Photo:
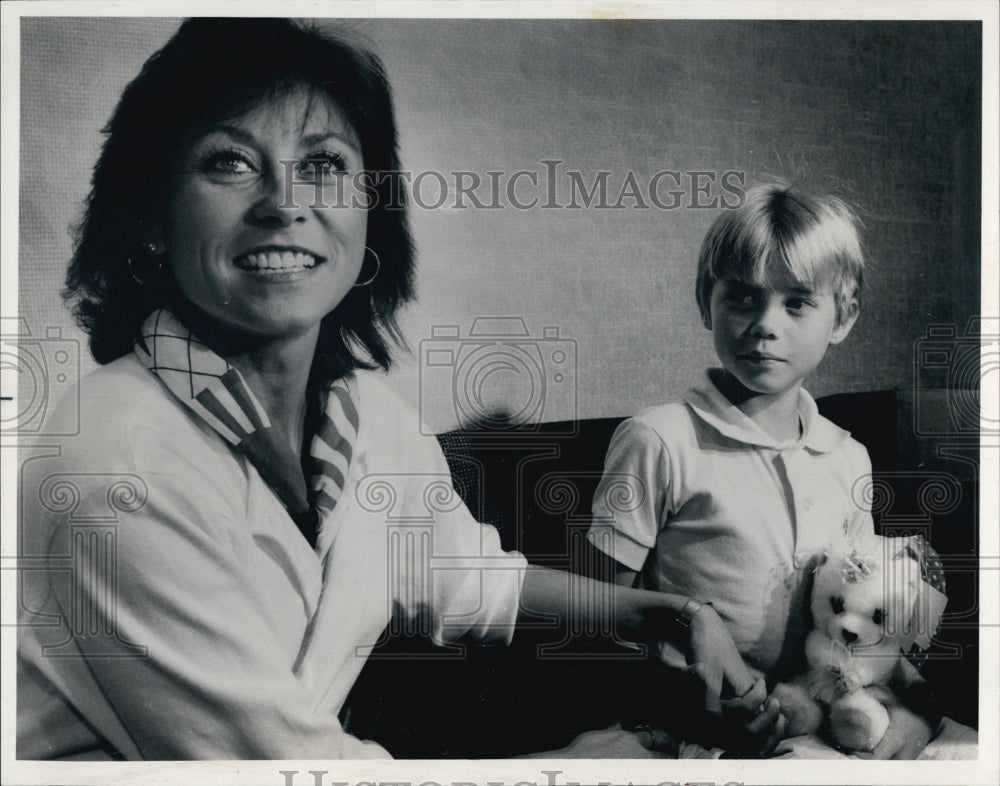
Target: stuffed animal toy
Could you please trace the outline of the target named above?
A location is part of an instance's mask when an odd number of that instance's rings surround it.
[[[838,746],[849,751],[871,751],[879,743],[890,723],[884,702],[892,700],[889,692],[923,680],[905,656],[913,646],[928,648],[946,599],[922,577],[923,542],[912,538],[869,537],[864,543],[843,541],[826,547],[815,570],[810,606],[814,625],[804,644],[808,671],[790,683],[778,684],[773,691],[786,721],[786,736],[818,733],[825,726]]]

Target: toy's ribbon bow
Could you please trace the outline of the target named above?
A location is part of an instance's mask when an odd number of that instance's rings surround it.
[[[841,569],[842,576],[845,583],[858,583],[867,579],[874,574],[875,570],[869,562],[858,556],[858,552],[855,550],[843,558],[843,563]]]

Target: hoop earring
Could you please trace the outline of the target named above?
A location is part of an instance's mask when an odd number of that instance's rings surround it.
[[[370,285],[377,277],[380,271],[380,265],[381,267],[380,259],[377,253],[369,247],[365,246],[366,254],[370,253],[374,258],[376,262],[376,271],[365,281],[356,283],[353,287],[360,287]]]
[[[140,286],[145,286],[145,282],[137,276],[134,271],[133,265],[133,261],[131,255],[127,259],[127,264],[131,278]]]

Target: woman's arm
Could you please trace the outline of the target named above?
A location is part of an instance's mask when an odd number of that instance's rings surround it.
[[[585,628],[610,630],[623,639],[640,642],[684,639],[677,619],[684,619],[690,629],[688,640],[677,642],[690,651],[689,669],[701,679],[705,686],[705,707],[709,712],[720,713],[722,708],[721,698],[727,685],[733,695],[745,698],[748,704],[762,702],[765,691],[762,683],[758,686],[743,661],[728,630],[710,604],[690,605],[693,600],[684,596],[602,583],[582,576],[530,565],[522,584],[521,613],[545,613],[557,616],[565,626],[575,623]]]

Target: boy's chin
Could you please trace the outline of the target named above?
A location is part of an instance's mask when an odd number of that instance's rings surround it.
[[[762,396],[779,397],[783,394],[798,390],[802,383],[802,379],[789,379],[769,378],[764,374],[750,375],[725,368],[721,374],[714,375],[713,380],[722,393],[735,404]]]

